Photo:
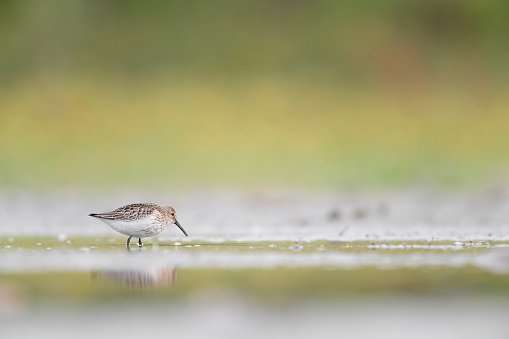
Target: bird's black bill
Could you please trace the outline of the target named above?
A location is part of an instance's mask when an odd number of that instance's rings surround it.
[[[181,230],[187,237],[188,235],[187,233],[182,226],[180,225],[178,221],[175,221],[175,223]]]

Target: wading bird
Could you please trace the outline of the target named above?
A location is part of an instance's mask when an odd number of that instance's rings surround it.
[[[141,239],[142,238],[155,236],[163,231],[170,222],[179,227],[184,234],[188,236],[186,232],[176,219],[176,212],[171,206],[162,206],[152,203],[137,203],[124,206],[110,212],[88,214],[91,216],[100,219],[116,231],[129,237],[127,240],[127,246],[128,248],[132,237],[139,238],[139,247],[143,245]]]

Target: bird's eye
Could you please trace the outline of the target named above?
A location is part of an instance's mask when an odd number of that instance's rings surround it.
[[[176,215],[174,214],[176,213],[171,213],[172,216]]]

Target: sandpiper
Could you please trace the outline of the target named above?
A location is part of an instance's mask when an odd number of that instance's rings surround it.
[[[173,223],[179,227],[186,236],[188,235],[181,225],[177,222],[175,210],[169,206],[162,206],[152,203],[136,203],[126,205],[110,212],[88,214],[90,216],[95,217],[103,221],[116,231],[130,237],[127,239],[127,248],[132,237],[139,237],[139,246],[143,246],[141,238],[154,236],[163,231],[169,223]]]

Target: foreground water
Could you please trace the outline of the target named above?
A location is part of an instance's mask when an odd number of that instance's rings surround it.
[[[192,236],[184,238],[178,229],[168,229],[159,236],[145,240],[143,248],[125,246],[126,239],[87,215],[133,201],[163,201],[160,193],[136,199],[130,196],[117,195],[95,198],[64,192],[49,194],[4,191],[0,196],[3,221],[0,225],[0,320],[3,338],[69,336],[81,338],[133,335],[235,338],[283,337],[304,338],[325,336],[355,338],[451,338],[505,338],[509,328],[509,239],[507,199],[505,193],[495,192],[474,195],[413,192],[383,195],[318,195],[280,193],[266,196],[233,194],[193,194],[182,196],[173,204],[179,214],[179,219]]]
[[[10,237],[0,239],[0,313],[5,337],[51,337],[71,334],[77,338],[113,336],[125,332],[135,335],[171,335],[198,337],[204,336],[225,338],[248,337],[284,337],[288,335],[298,338],[320,335],[335,335],[339,332],[352,339],[375,335],[381,338],[426,337],[503,338],[509,328],[506,321],[509,308],[509,243],[484,241],[470,242],[417,242],[413,241],[353,242],[322,241],[286,242],[179,241],[161,242],[150,239],[141,249],[134,245],[128,252],[123,238],[43,238]]]

